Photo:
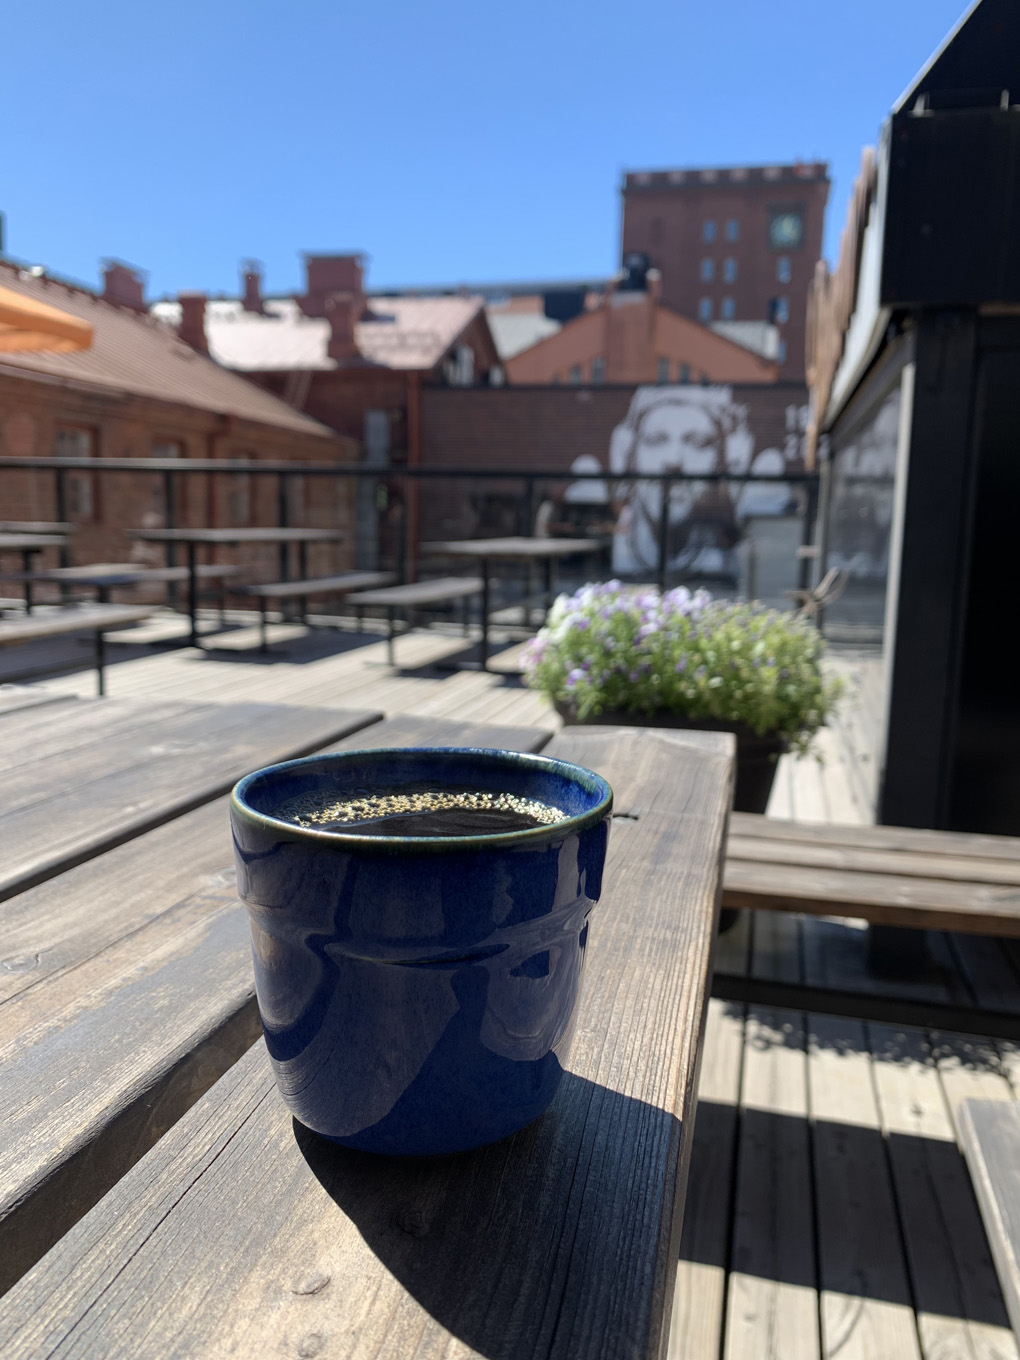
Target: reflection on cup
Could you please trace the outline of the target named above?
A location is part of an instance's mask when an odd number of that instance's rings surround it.
[[[612,802],[610,786],[592,771],[543,757],[497,751],[427,749],[356,751],[297,760],[256,772],[237,784],[230,805],[240,892],[248,907],[260,1014],[279,1089],[294,1115],[312,1130],[350,1147],[395,1154],[447,1153],[483,1145],[513,1133],[543,1112],[556,1092],[571,1038],[591,911],[600,894]],[[512,830],[455,828],[455,834],[392,835],[383,827],[288,822],[280,813],[322,795],[327,803],[369,805],[380,793],[403,806],[424,791],[469,792],[483,805],[538,803],[559,813],[556,819]]]

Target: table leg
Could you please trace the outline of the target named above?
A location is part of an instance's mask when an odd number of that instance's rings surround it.
[[[197,617],[198,601],[197,566],[197,545],[193,541],[187,543],[189,579],[188,583],[189,609],[191,628],[190,642],[194,646],[199,646],[199,641]]]
[[[265,653],[268,649],[267,624],[267,608],[265,599],[261,601],[260,618],[260,651]]]
[[[543,625],[547,620],[553,601],[553,558],[549,555],[545,560],[545,597],[544,604]]]
[[[32,568],[31,561],[33,550],[27,549],[22,552],[24,579],[24,605],[26,614],[31,614],[33,606],[32,584],[30,577]]]
[[[97,673],[98,695],[102,698],[105,694],[104,670],[105,660],[105,639],[102,629],[97,629],[95,635],[95,656]]]
[[[490,579],[490,566],[489,559],[483,558],[481,562],[482,582],[481,617],[480,666],[483,671],[487,670],[489,643]]]

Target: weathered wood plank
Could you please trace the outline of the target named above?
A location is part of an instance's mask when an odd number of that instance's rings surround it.
[[[1020,1106],[996,1101],[968,1101],[963,1104],[960,1115],[960,1128],[964,1151],[1014,1331],[1020,1333]]]
[[[787,839],[771,839],[765,836],[730,835],[727,856],[734,860],[794,868],[851,871],[858,873],[914,877],[929,880],[1014,886],[1020,883],[1020,862],[1007,859],[937,853],[908,852],[892,848],[880,850]]]
[[[59,694],[36,686],[4,683],[0,683],[0,716],[5,716],[15,712],[22,712],[27,709],[57,703],[65,703],[74,696]]]
[[[106,700],[94,707],[111,711],[100,715],[82,703],[55,708],[34,759],[23,745],[8,758],[0,791],[0,900],[220,795],[254,765],[311,751],[376,719],[378,713],[260,705],[167,705],[154,715],[127,701]],[[51,711],[44,709],[25,714],[43,721]]]
[[[807,1064],[803,1018],[793,1013],[752,1010],[748,1013],[741,1095],[741,1112],[731,1272],[726,1320],[725,1360],[816,1360],[820,1353],[818,1293],[814,1254],[813,1195],[807,1114]]]
[[[12,1283],[121,1176],[258,1036],[246,915],[236,898],[226,799],[220,799],[0,904],[5,946],[14,950],[0,964],[0,1107],[7,1111],[0,1159],[0,1291]],[[528,728],[478,727],[403,717],[363,729],[328,749],[420,744],[489,745],[532,750],[542,747],[548,734]]]
[[[753,915],[753,942],[749,970],[750,976],[769,980],[799,983],[803,981],[803,968],[801,942],[802,925],[799,918],[791,914],[756,911]]]
[[[802,922],[802,936],[805,971],[804,980],[808,987],[826,989],[913,1002],[951,1005],[958,997],[935,968],[921,977],[889,979],[877,976],[870,970],[867,960],[868,941],[866,924],[861,920],[805,917]]]
[[[699,1086],[697,1112],[667,1354],[667,1360],[718,1360],[721,1346],[728,1263],[728,1251],[744,1028],[743,1009],[714,999],[709,1004]]]
[[[911,828],[798,822],[746,813],[734,812],[731,822],[731,836],[735,837],[829,847],[955,857],[973,857],[979,860],[995,859],[1020,862],[1020,838],[957,832],[946,832]]]
[[[815,1170],[823,1356],[851,1360],[874,1360],[878,1356],[919,1360],[920,1354],[906,1266],[872,1084],[871,1066],[863,1026],[857,1022],[813,1015],[809,1017],[809,1102]]]
[[[931,1035],[932,1053],[945,1099],[960,1143],[959,1116],[963,1101],[970,1099],[1011,1101],[1013,1094],[999,1049],[992,1040],[980,1037],[933,1031]]]
[[[979,1360],[1016,1360],[1020,1356],[1009,1324],[968,1175],[956,1142],[928,1042],[921,1032],[870,1024],[867,1028],[872,1052],[875,1087],[909,1267],[922,1352],[926,1360],[943,1360],[954,1355]]]
[[[1020,1013],[1020,982],[1015,968],[999,940],[977,935],[956,933],[945,936],[955,967],[964,975],[978,1008],[1006,1013]]]
[[[553,742],[552,752],[598,767],[612,781],[634,764],[644,769],[654,800],[632,785],[633,798],[653,810],[613,828],[603,901],[593,915],[590,954],[569,1071],[549,1113],[513,1139],[473,1154],[420,1161],[377,1159],[345,1152],[295,1131],[271,1086],[261,1045],[237,1065],[0,1303],[0,1349],[14,1360],[45,1348],[48,1355],[193,1357],[229,1353],[454,1356],[653,1356],[663,1347],[679,1246],[679,1224],[718,897],[721,843],[731,789],[730,743],[680,753],[650,732],[591,742],[576,732]]]
[[[715,973],[742,976],[748,974],[753,932],[761,913],[744,911],[739,913],[736,921],[732,927],[719,936],[716,947],[715,962]]]
[[[865,917],[871,922],[915,928],[931,928],[1020,936],[1020,883],[1009,887],[979,882],[956,882],[946,879],[925,879],[903,875],[812,868],[727,858],[724,886],[724,905],[825,915],[840,914]]]

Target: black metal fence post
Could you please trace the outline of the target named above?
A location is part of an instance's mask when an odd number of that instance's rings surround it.
[[[668,583],[669,521],[672,481],[667,476],[661,483],[661,498],[658,532],[658,583],[661,590],[665,591]]]
[[[164,527],[170,529],[177,528],[176,505],[176,487],[174,473],[168,469],[163,471]],[[167,584],[167,601],[170,608],[176,608],[177,600],[177,583],[170,580]],[[168,541],[166,549],[166,561],[168,567],[174,567],[176,563],[176,544]]]
[[[277,476],[277,507],[278,527],[289,527],[288,485],[286,472],[280,471]],[[287,543],[280,543],[279,548],[279,559],[280,581],[288,580],[288,547]]]

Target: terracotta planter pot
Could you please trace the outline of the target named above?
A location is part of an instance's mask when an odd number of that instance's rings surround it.
[[[624,711],[608,710],[584,722],[608,726],[636,726],[708,731],[726,731],[735,734],[737,747],[736,772],[733,807],[737,811],[765,814],[776,774],[778,759],[784,749],[783,739],[770,735],[760,736],[744,724],[687,718],[683,715],[670,712],[660,712],[647,715]],[[725,931],[734,925],[740,915],[736,909],[723,909],[720,913],[719,931]],[[569,707],[554,701],[554,706],[566,725],[584,725]]]

